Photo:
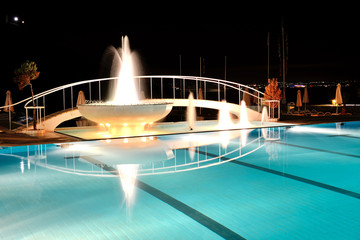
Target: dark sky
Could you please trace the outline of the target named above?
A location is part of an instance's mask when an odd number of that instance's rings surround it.
[[[146,21],[136,23],[113,16],[84,14],[57,14],[50,12],[40,14],[24,11],[15,11],[3,12],[1,18],[1,59],[0,78],[6,87],[16,87],[12,81],[12,71],[27,59],[35,61],[41,73],[37,82],[38,88],[46,89],[66,83],[101,77],[104,73],[101,60],[105,50],[109,45],[120,46],[122,35],[129,35],[131,48],[138,53],[142,66],[142,75],[157,74],[179,74],[179,57],[181,53],[182,65],[182,75],[199,75],[199,67],[200,57],[205,58],[205,77],[224,78],[224,60],[227,55],[227,79],[243,83],[266,82],[267,70],[267,35],[270,31],[270,77],[278,77],[278,42],[281,35],[281,24],[283,17],[288,41],[288,69],[287,82],[304,81],[330,81],[359,80],[358,67],[360,62],[358,17],[345,16],[313,17],[286,16],[260,17],[238,17],[231,21],[220,23],[208,23],[204,21],[189,21],[175,24],[165,19],[156,22]],[[5,16],[10,22],[15,14],[26,23],[16,26],[5,22]],[[2,88],[0,94],[6,90]]]

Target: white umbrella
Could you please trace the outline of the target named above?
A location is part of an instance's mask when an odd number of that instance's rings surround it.
[[[78,94],[77,102],[77,106],[83,104],[87,103],[86,102],[85,96],[83,91],[81,89]]]
[[[299,89],[297,92],[297,100],[296,105],[298,108],[298,112],[301,106],[302,108],[302,105],[301,92]]]
[[[309,100],[307,86],[304,90],[303,101],[301,102],[305,103],[305,112],[306,110],[306,104],[309,103]]]
[[[12,93],[8,90],[6,93],[5,107],[6,106],[11,105],[13,104],[11,94]],[[5,112],[9,112],[9,110],[12,112],[14,112],[14,107],[12,106],[10,107],[8,107],[4,108],[4,109]]]
[[[338,82],[336,90],[336,94],[335,99],[337,107],[336,109],[336,113],[338,113],[338,105],[341,105],[343,102],[341,92],[341,84],[339,83]]]

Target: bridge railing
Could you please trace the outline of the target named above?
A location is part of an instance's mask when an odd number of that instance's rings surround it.
[[[141,98],[150,99],[165,99],[188,98],[190,91],[194,93],[194,98],[199,99],[219,101],[225,100],[230,103],[239,104],[245,97],[249,97],[251,105],[259,112],[260,112],[264,103],[264,93],[254,88],[242,84],[224,80],[204,77],[184,76],[179,76],[173,75],[169,76],[163,75],[153,75],[149,76],[135,76],[134,80],[138,94]],[[34,99],[36,103],[36,107],[32,107],[32,98],[30,97],[21,101],[8,106],[0,107],[0,109],[24,103],[24,107],[26,111],[26,121],[28,118],[28,110],[36,109],[38,119],[44,121],[47,115],[59,111],[67,109],[73,109],[77,107],[77,101],[79,90],[83,91],[87,100],[108,101],[109,92],[113,87],[114,81],[117,77],[110,78],[104,78],[81,81],[57,87],[34,95]],[[29,123],[26,122],[27,128]]]

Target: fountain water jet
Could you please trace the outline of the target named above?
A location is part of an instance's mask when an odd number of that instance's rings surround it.
[[[133,61],[134,63],[133,54],[130,50],[129,38],[125,35],[122,39],[122,48],[117,49],[113,48],[114,54],[114,60],[117,64],[114,67],[114,73],[119,77],[115,81],[114,87],[115,91],[113,91],[114,94],[110,103],[118,105],[122,105],[137,104],[139,101],[137,93],[133,76],[134,76],[134,68]]]
[[[241,101],[240,112],[240,118],[239,127],[244,128],[251,127],[251,125],[248,119],[247,110],[246,104],[244,100]]]
[[[219,111],[218,123],[218,127],[221,129],[229,129],[233,127],[234,127],[234,125],[231,119],[230,112],[229,108],[226,101],[224,99],[221,103],[222,105]]]
[[[187,121],[189,129],[189,130],[193,130],[195,125],[196,117],[196,110],[194,104],[194,97],[192,92],[191,91],[188,98],[189,102],[186,113]]]
[[[263,123],[268,121],[268,112],[266,107],[264,106],[262,110],[261,125],[263,125]]]
[[[147,124],[160,120],[169,114],[172,108],[172,104],[164,101],[158,102],[157,103],[144,101],[139,101],[134,80],[134,69],[132,55],[130,49],[128,37],[126,36],[122,38],[122,47],[118,50],[115,49],[113,63],[112,72],[115,72],[118,76],[118,80],[116,78],[113,95],[111,101],[104,103],[97,103],[83,104],[78,106],[80,113],[86,118],[99,124],[101,123],[118,126],[140,126],[144,127]]]

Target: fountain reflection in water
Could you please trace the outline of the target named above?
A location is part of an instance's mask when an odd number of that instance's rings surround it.
[[[128,216],[131,217],[131,207],[133,206],[135,199],[135,192],[136,194],[135,187],[138,169],[140,165],[138,164],[117,164],[116,167],[120,180],[121,185],[124,193],[124,199],[127,211]]]

